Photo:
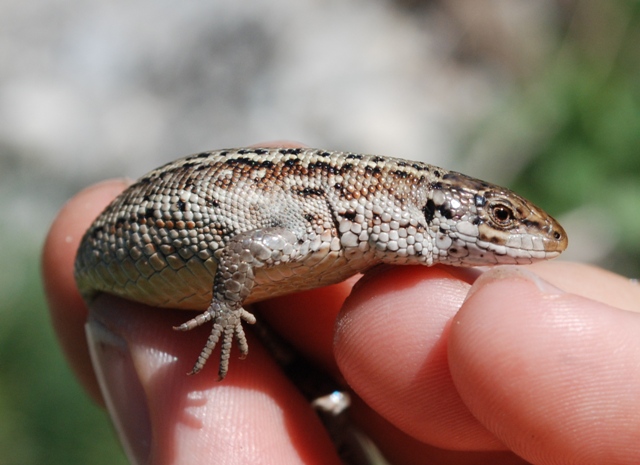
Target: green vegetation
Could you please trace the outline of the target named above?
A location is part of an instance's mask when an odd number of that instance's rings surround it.
[[[570,20],[554,54],[533,76],[529,76],[512,91],[509,99],[497,108],[493,117],[481,127],[472,139],[472,144],[482,140],[484,154],[482,163],[491,165],[486,171],[501,172],[514,190],[542,205],[556,217],[581,209],[588,213],[572,232],[586,235],[604,232],[603,255],[597,258],[600,265],[629,276],[640,276],[640,57],[640,2],[615,1],[611,2],[578,2],[582,7],[581,15]],[[588,255],[588,251],[578,250],[576,254],[578,260]],[[597,246],[599,242],[596,236],[584,248]],[[570,240],[570,248],[581,246]]]
[[[22,247],[0,249],[1,262],[16,264],[5,268],[10,275],[0,276],[0,352],[2,356],[0,367],[0,463],[22,465],[61,464],[79,464],[115,465],[127,463],[117,442],[106,413],[93,404],[82,390],[63,358],[54,336],[44,301],[38,266],[37,248],[28,251],[26,245]]]

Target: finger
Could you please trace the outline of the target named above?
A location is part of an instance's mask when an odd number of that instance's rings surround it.
[[[129,183],[124,180],[109,180],[84,190],[68,201],[58,214],[50,229],[44,245],[42,257],[42,268],[44,287],[53,326],[64,353],[74,372],[85,388],[96,402],[102,403],[102,401],[88,354],[84,328],[87,316],[87,309],[78,292],[73,272],[76,253],[81,237],[94,219],[116,195],[120,193]]]
[[[354,289],[338,318],[335,341],[335,351],[338,364],[348,382],[369,406],[398,428],[419,441],[443,448],[455,450],[494,450],[503,448],[499,441],[474,418],[458,395],[450,377],[445,336],[450,321],[464,300],[473,278],[467,271],[453,268],[398,267],[367,275]]]
[[[178,333],[170,329],[191,316],[185,312],[151,308],[103,294],[93,303],[88,332],[95,365],[105,396],[108,408],[126,452],[132,463],[261,463],[272,461],[280,463],[339,463],[332,446],[319,421],[301,395],[291,386],[256,340],[249,335],[250,353],[246,360],[237,360],[238,352],[233,350],[229,375],[221,382],[217,381],[217,361],[219,350],[214,351],[208,365],[197,375],[187,376],[207,337],[210,327],[199,327],[187,333]]]
[[[261,317],[311,360],[316,362],[337,379],[342,379],[337,369],[333,353],[333,334],[336,316],[349,293],[352,285],[360,277],[355,277],[345,283],[274,299],[260,303]],[[507,451],[469,452],[448,451],[428,445],[400,431],[352,394],[353,403],[349,414],[353,422],[365,430],[388,459],[395,463],[413,464],[428,463],[448,463],[499,464],[511,465],[525,463],[520,459]],[[363,379],[366,385],[377,385],[376,380]],[[368,340],[362,347],[365,352],[371,351]],[[413,410],[414,404],[407,405],[402,403],[401,408]],[[381,347],[388,347],[387,341],[381,341]],[[467,280],[472,280],[473,275],[463,277]]]
[[[475,417],[515,452],[533,463],[632,464],[640,454],[640,363],[640,318],[637,313],[622,310],[588,298],[564,292],[523,269],[501,268],[484,274],[473,286],[473,291],[452,323],[449,345],[449,360],[453,379],[460,395]],[[638,295],[632,284],[610,274],[574,265],[549,265],[559,267],[551,278],[562,284],[637,309]],[[572,284],[562,272],[571,269],[585,283]]]
[[[551,262],[541,262],[526,268],[531,270],[541,277],[567,292],[578,295],[625,310],[640,312],[640,286],[624,277],[598,267],[579,263],[553,261]]]
[[[454,464],[461,465],[526,465],[530,463],[508,451],[462,451],[441,449],[419,441],[398,429],[375,412],[359,404],[357,398],[351,413],[354,419],[371,437],[384,456],[391,463],[410,465]]]
[[[336,379],[340,380],[341,376],[335,362],[333,347],[334,331],[336,318],[354,283],[358,280],[360,276],[355,276],[347,281],[334,285],[276,298],[261,302],[255,306],[261,310],[260,317],[269,322],[272,327],[307,358],[317,364]]]

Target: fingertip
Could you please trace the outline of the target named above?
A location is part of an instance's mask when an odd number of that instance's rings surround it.
[[[49,298],[64,296],[75,287],[72,274],[76,251],[82,235],[103,208],[129,184],[124,180],[109,180],[91,186],[78,193],[64,204],[56,216],[45,239],[42,256],[42,267],[45,289]]]
[[[82,191],[72,198],[62,207],[51,226],[44,243],[41,260],[42,279],[54,329],[63,350],[74,372],[96,402],[102,403],[89,358],[84,331],[84,326],[87,316],[87,309],[77,289],[74,277],[74,263],[77,249],[82,236],[93,220],[111,200],[125,188],[128,182],[124,180],[109,180],[92,186]]]
[[[513,267],[504,267],[487,272],[475,283],[469,296],[452,322],[448,350],[452,379],[464,403],[480,422],[519,455],[534,463],[546,463],[561,456],[565,462],[588,463],[629,463],[630,452],[638,453],[637,443],[628,433],[640,427],[637,420],[628,414],[638,408],[640,369],[629,361],[640,358],[640,348],[637,340],[640,324],[637,314],[621,310],[562,290],[527,270]],[[616,457],[599,455],[605,453],[600,444],[616,444]]]
[[[526,268],[536,273],[537,275],[565,291],[592,299],[614,307],[640,313],[640,287],[637,282],[599,267],[583,263],[558,261],[554,260],[537,263]]]
[[[425,443],[455,450],[475,450],[499,448],[500,444],[472,417],[461,401],[450,379],[446,350],[446,335],[449,322],[462,303],[469,287],[467,281],[459,278],[457,270],[448,268],[404,267],[392,267],[366,275],[346,301],[336,326],[335,355],[342,372],[350,385],[369,406],[407,434]]]
[[[78,245],[83,234],[95,218],[113,198],[117,196],[129,183],[124,180],[108,180],[91,186],[78,193],[63,205],[53,222],[45,239],[42,256],[42,268],[45,290],[49,299],[63,298],[75,290],[75,283],[73,279],[73,265]]]

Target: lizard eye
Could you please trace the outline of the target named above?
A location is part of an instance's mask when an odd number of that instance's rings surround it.
[[[515,215],[511,207],[501,203],[497,203],[490,206],[489,210],[489,214],[492,220],[498,225],[502,227],[506,227],[510,226],[515,219]]]

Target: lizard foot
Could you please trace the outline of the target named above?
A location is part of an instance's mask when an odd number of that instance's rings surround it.
[[[195,374],[201,371],[221,337],[222,339],[219,372],[219,380],[223,380],[228,371],[231,350],[234,334],[237,339],[242,359],[248,354],[248,345],[242,325],[242,319],[251,324],[256,322],[255,316],[241,307],[230,308],[214,300],[207,311],[178,326],[174,327],[175,330],[188,331],[209,321],[214,320],[212,331],[194,366],[189,374]]]

